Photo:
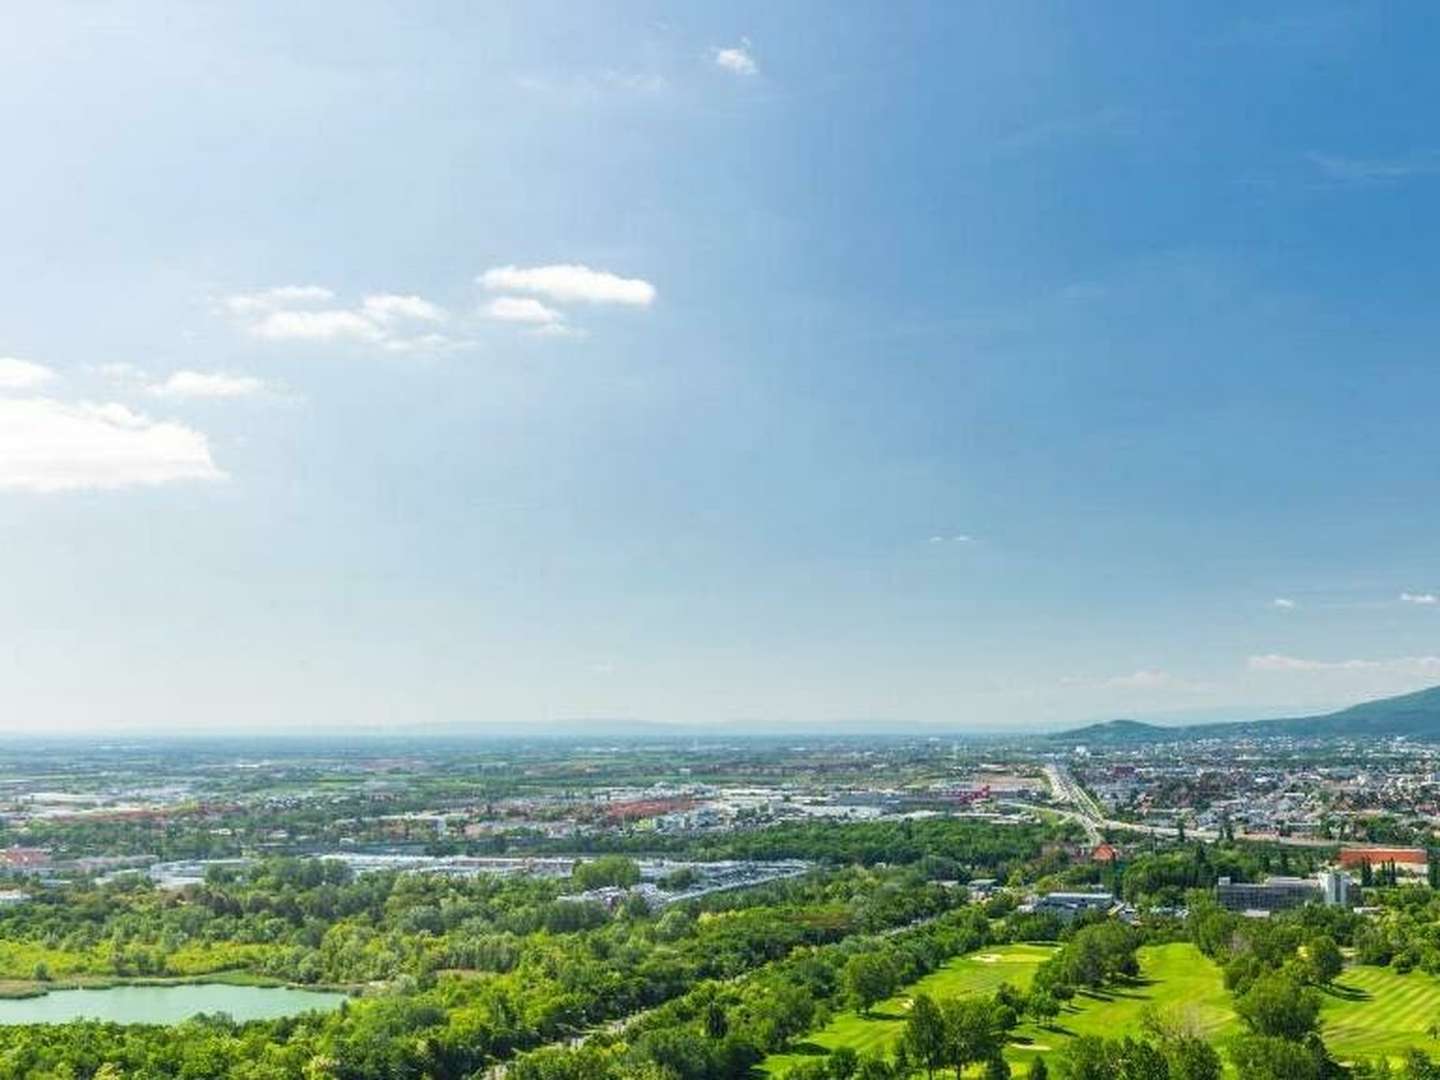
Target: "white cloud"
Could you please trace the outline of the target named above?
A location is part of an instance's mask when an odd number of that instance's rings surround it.
[[[528,332],[533,336],[549,338],[583,339],[588,337],[588,331],[563,322],[556,322],[537,326]]]
[[[320,286],[281,286],[248,293],[232,295],[224,299],[224,306],[235,315],[250,315],[293,306],[308,306],[331,302],[335,297],[334,291]]]
[[[743,39],[738,46],[713,49],[713,59],[718,66],[734,74],[742,76],[755,76],[759,71],[751,51],[751,45],[748,39]]]
[[[1250,656],[1247,662],[1248,668],[1253,671],[1270,672],[1324,672],[1347,671],[1379,672],[1405,674],[1432,674],[1440,672],[1440,656],[1416,656],[1381,659],[1347,659],[1332,661],[1319,660],[1274,654]]]
[[[40,398],[0,399],[0,489],[46,492],[150,486],[185,480],[220,480],[226,476],[213,462],[206,435],[178,423],[152,420],[117,404],[69,403]]]
[[[49,368],[40,364],[12,357],[0,357],[0,391],[21,390],[32,390],[55,379],[55,373]]]
[[[533,297],[523,297],[503,296],[493,299],[484,309],[485,316],[495,321],[521,323],[539,326],[556,326],[563,323],[563,316],[561,312],[547,306]]]
[[[387,324],[403,319],[427,322],[442,322],[446,317],[445,312],[436,305],[418,296],[412,295],[379,294],[365,297],[362,303],[362,310],[365,315],[378,323]]]
[[[266,387],[263,381],[253,376],[228,374],[216,372],[210,373],[182,370],[173,373],[162,382],[150,386],[147,391],[154,396],[193,399],[226,399],[253,396],[264,392]]]
[[[412,336],[387,336],[381,344],[387,351],[402,353],[413,352],[434,352],[464,347],[468,344],[466,341],[450,337],[440,333],[431,332]]]
[[[378,342],[385,336],[382,328],[363,314],[343,309],[313,310],[286,310],[270,312],[247,328],[254,336],[270,340],[343,341]]]
[[[656,288],[644,279],[624,278],[607,271],[595,270],[579,264],[555,264],[529,268],[507,266],[488,269],[478,280],[489,291],[536,294],[560,303],[616,304],[643,307],[649,306],[656,298]]]
[[[929,537],[928,542],[932,544],[942,544],[946,543],[965,544],[975,543],[975,539],[972,535],[966,534],[943,535],[937,534]]]
[[[1278,609],[1288,610],[1296,608],[1297,604],[1293,599],[1282,597],[1277,597],[1272,600],[1272,606]]]
[[[1402,592],[1399,597],[1401,602],[1419,606],[1431,606],[1440,604],[1440,596],[1429,593],[1418,593]]]
[[[335,292],[320,286],[284,286],[225,297],[221,305],[251,335],[262,340],[375,345],[390,351],[413,351],[442,348],[454,344],[449,338],[431,331],[419,333],[416,324],[435,324],[448,318],[444,309],[417,295],[369,294],[354,308],[333,306]]]

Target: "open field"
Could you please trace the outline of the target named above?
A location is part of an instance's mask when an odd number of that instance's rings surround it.
[[[871,1016],[863,1017],[851,1010],[840,1013],[822,1030],[802,1041],[795,1053],[772,1055],[763,1065],[771,1076],[782,1076],[796,1064],[841,1046],[850,1046],[862,1053],[888,1050],[903,1029],[906,1012],[913,994],[924,993],[938,999],[976,992],[991,992],[1004,981],[1022,988],[1028,987],[1036,967],[1054,951],[1048,946],[1018,944],[998,947],[955,958],[939,969],[908,987],[900,994],[876,1006]]]
[[[1040,1028],[1029,1022],[1020,1025],[1006,1057],[1015,1065],[1027,1063],[1038,1055],[1058,1054],[1072,1038],[1081,1035],[1139,1034],[1142,1011],[1149,1005],[1209,1038],[1222,1038],[1238,1030],[1238,1023],[1217,967],[1186,942],[1144,948],[1139,952],[1143,974],[1135,983],[1098,994],[1082,993],[1069,1003],[1052,1028]],[[1348,969],[1325,996],[1322,1032],[1334,1055],[1342,1061],[1385,1054],[1394,1057],[1411,1047],[1440,1054],[1440,1040],[1430,1037],[1431,1024],[1440,1024],[1440,979],[1418,971],[1403,976],[1388,968],[1354,967]],[[781,1077],[795,1064],[845,1044],[861,1052],[887,1051],[899,1036],[912,995],[920,991],[938,999],[973,992],[990,992],[1004,980],[1024,989],[1029,983],[1036,967],[1052,950],[1043,946],[1014,944],[958,958],[878,1007],[868,1019],[849,1010],[836,1016],[828,1026],[800,1044],[795,1053],[772,1056],[764,1065],[771,1076]]]
[[[1208,1037],[1222,1036],[1234,1030],[1237,1022],[1218,968],[1187,942],[1146,947],[1140,951],[1142,974],[1134,983],[1098,994],[1082,993],[1066,1006],[1052,1028],[1041,1028],[1029,1022],[1020,1025],[1006,1057],[1014,1064],[1028,1063],[1038,1055],[1049,1057],[1078,1035],[1113,1035],[1138,1032],[1141,1012],[1151,1005],[1163,1014],[1184,1019],[1195,1031]],[[1033,977],[1036,966],[1052,952],[1047,946],[1009,945],[961,957],[878,1006],[870,1019],[849,1010],[836,1016],[828,1026],[800,1044],[796,1053],[772,1056],[764,1065],[770,1075],[780,1077],[797,1063],[845,1044],[861,1052],[887,1050],[900,1035],[911,996],[922,991],[937,999],[973,992],[990,992],[1004,980],[1024,989]]]
[[[1061,1051],[1072,1038],[1083,1035],[1141,1034],[1141,1013],[1151,1006],[1167,1019],[1181,1021],[1196,1033],[1212,1039],[1235,1031],[1238,1023],[1219,968],[1187,942],[1145,947],[1139,951],[1142,975],[1131,984],[1114,987],[1100,993],[1080,992],[1066,1007],[1051,1028],[1041,1028],[1027,1022],[1017,1029],[1016,1038],[1006,1055],[1012,1064],[1028,1062],[1038,1055]]]
[[[1417,970],[1403,976],[1388,968],[1358,966],[1346,970],[1325,998],[1322,1033],[1333,1054],[1343,1062],[1361,1056],[1398,1055],[1407,1048],[1416,1047],[1433,1055],[1440,1051],[1440,1043],[1429,1035],[1431,1025],[1440,1021],[1440,980]]]

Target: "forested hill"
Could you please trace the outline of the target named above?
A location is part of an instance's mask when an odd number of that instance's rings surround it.
[[[1405,736],[1418,739],[1440,741],[1440,685],[1409,694],[1362,703],[1336,712],[1316,716],[1178,726],[1163,726],[1131,720],[1114,720],[1059,733],[1051,737],[1055,742],[1109,745],[1232,737],[1378,737]]]

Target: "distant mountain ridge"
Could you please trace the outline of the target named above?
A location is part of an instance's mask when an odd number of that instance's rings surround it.
[[[1126,719],[1103,722],[1055,734],[1051,741],[1100,745],[1139,744],[1217,738],[1314,737],[1405,737],[1440,742],[1440,685],[1412,693],[1362,703],[1332,713],[1304,717],[1208,723],[1172,727]]]

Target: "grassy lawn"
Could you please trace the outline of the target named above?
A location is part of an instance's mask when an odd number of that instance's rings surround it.
[[[781,1077],[796,1064],[840,1046],[851,1046],[861,1053],[888,1050],[903,1029],[906,1012],[913,994],[924,993],[938,1000],[973,992],[991,992],[1004,981],[1022,988],[1028,987],[1037,966],[1054,951],[1048,946],[1018,944],[998,947],[952,959],[939,969],[908,987],[899,995],[877,1005],[869,1017],[862,1017],[854,1011],[839,1012],[826,1027],[801,1041],[794,1053],[772,1055],[762,1066],[772,1076]]]
[[[1333,1054],[1341,1061],[1381,1055],[1397,1056],[1409,1047],[1416,1047],[1432,1055],[1440,1051],[1440,1044],[1427,1033],[1431,1023],[1440,1022],[1440,980],[1417,970],[1403,976],[1388,968],[1357,966],[1347,969],[1325,996],[1322,1033]]]
[[[1235,1031],[1236,1021],[1219,969],[1187,942],[1140,949],[1141,977],[1132,983],[1097,994],[1078,994],[1049,1029],[1026,1022],[1016,1029],[1015,1039],[1006,1055],[1013,1065],[1028,1063],[1039,1054],[1049,1058],[1076,1036],[1138,1034],[1141,1011],[1150,1004],[1166,1015],[1182,1018],[1199,1033],[1213,1038]],[[911,995],[923,992],[937,999],[973,992],[990,992],[1004,980],[1025,989],[1037,965],[1053,951],[1046,946],[1009,945],[957,958],[880,1006],[867,1018],[850,1011],[838,1014],[829,1025],[800,1043],[793,1054],[772,1055],[763,1066],[771,1076],[781,1077],[796,1064],[845,1044],[860,1052],[888,1050],[900,1034]]]
[[[1141,1013],[1150,1006],[1168,1019],[1181,1021],[1199,1035],[1212,1039],[1233,1033],[1239,1026],[1219,968],[1192,945],[1185,942],[1143,947],[1138,953],[1142,973],[1135,982],[1106,989],[1103,993],[1080,992],[1065,1008],[1051,1028],[1039,1028],[1029,1021],[1017,1028],[1014,1042],[1006,1054],[1012,1064],[1027,1063],[1038,1055],[1049,1057],[1078,1035],[1095,1035],[1113,1038],[1122,1035],[1141,1035]]]

